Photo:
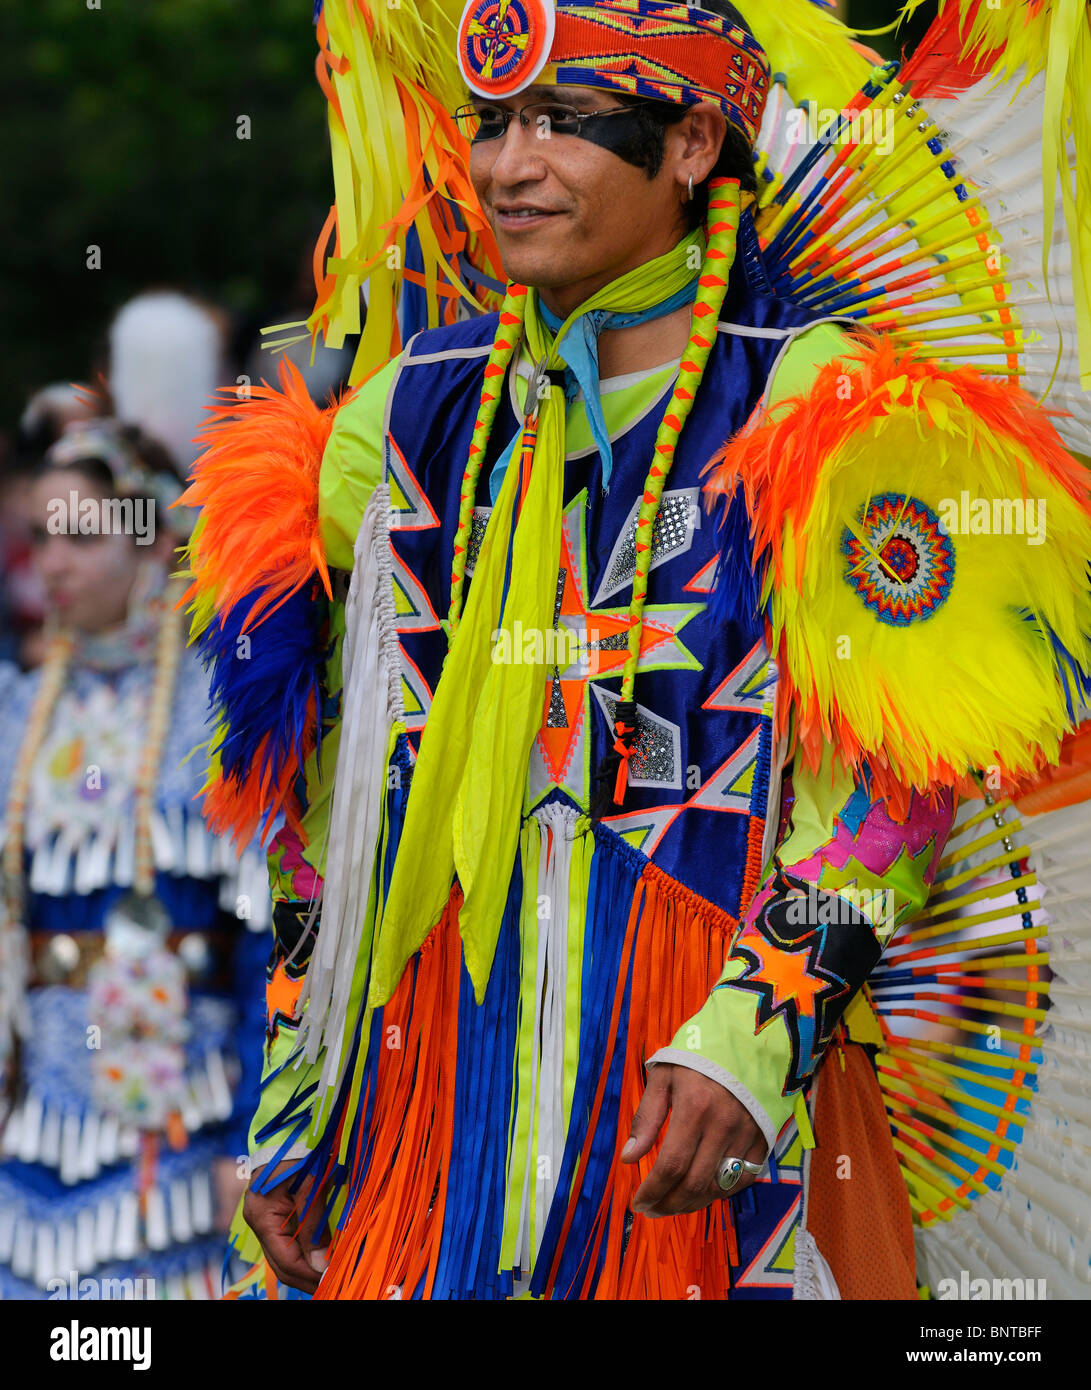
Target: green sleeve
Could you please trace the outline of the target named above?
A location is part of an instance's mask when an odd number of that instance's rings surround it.
[[[766,387],[766,402],[771,405],[792,397],[807,395],[820,369],[836,357],[852,352],[854,345],[844,327],[836,323],[822,322],[799,332],[791,341],[776,365]]]
[[[319,483],[319,525],[328,565],[351,572],[356,539],[367,503],[374,488],[382,480],[383,464],[384,423],[387,396],[403,358],[402,353],[361,386],[337,413],[322,459]]]

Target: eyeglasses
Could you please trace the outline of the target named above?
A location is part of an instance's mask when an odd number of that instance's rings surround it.
[[[461,133],[473,143],[499,138],[505,134],[512,119],[518,114],[521,127],[527,130],[534,123],[538,139],[548,139],[555,135],[580,135],[585,121],[632,112],[637,106],[659,104],[651,101],[643,101],[621,106],[589,111],[581,111],[562,103],[544,101],[523,106],[518,112],[494,105],[478,106],[467,104],[452,113]]]

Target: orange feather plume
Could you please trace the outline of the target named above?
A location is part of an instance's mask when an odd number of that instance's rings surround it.
[[[1087,472],[1067,451],[1046,410],[1016,384],[989,380],[971,367],[952,368],[915,356],[912,349],[898,351],[887,337],[877,336],[822,367],[808,396],[785,399],[746,426],[710,460],[706,495],[730,500],[741,481],[751,526],[755,557],[768,552],[777,584],[784,580],[783,522],[786,515],[793,515],[797,542],[795,579],[802,572],[806,551],[807,528],[821,475],[829,459],[846,444],[852,435],[898,408],[917,409],[923,385],[942,382],[991,433],[1015,446],[1021,484],[1026,488],[1026,477],[1018,451],[1027,451],[1051,479],[1091,515]],[[851,374],[851,394],[846,401],[844,386],[846,374]]]
[[[1091,800],[1091,721],[1066,736],[1062,743],[1058,765],[1044,768],[1039,776],[1018,799],[1018,809],[1022,814],[1037,815]]]
[[[340,400],[322,409],[311,401],[299,370],[285,357],[279,364],[280,391],[264,383],[251,389],[250,399],[239,400],[234,388],[222,388],[224,403],[212,409],[210,421],[197,440],[208,447],[194,465],[191,484],[176,505],[201,508],[201,521],[187,553],[192,581],[182,602],[210,599],[221,616],[260,587],[264,591],[245,619],[244,630],[253,627],[318,573],[327,596],[333,596],[318,525],[318,481],[322,457]]]
[[[286,358],[279,365],[280,391],[263,382],[243,401],[228,387],[198,441],[208,447],[193,465],[192,482],[177,504],[201,509],[187,553],[191,582],[181,602],[191,604],[191,640],[198,641],[213,672],[213,696],[220,713],[220,727],[212,742],[213,763],[204,791],[203,812],[213,832],[233,835],[241,848],[282,813],[291,825],[299,820],[293,787],[303,763],[316,747],[318,711],[315,690],[306,690],[308,663],[313,657],[313,637],[290,616],[282,625],[290,635],[287,647],[281,632],[263,646],[268,662],[240,681],[234,648],[239,635],[255,628],[308,586],[317,598],[320,584],[329,598],[332,592],[319,529],[318,484],[322,458],[340,401],[319,408],[309,397],[299,370]],[[254,681],[267,687],[256,700]]]

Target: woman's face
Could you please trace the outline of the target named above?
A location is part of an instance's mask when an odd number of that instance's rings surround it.
[[[141,562],[150,551],[138,548],[132,535],[109,533],[109,510],[102,507],[106,488],[74,468],[49,470],[35,481],[32,497],[34,563],[45,587],[47,612],[63,626],[94,634],[124,622],[129,600]]]

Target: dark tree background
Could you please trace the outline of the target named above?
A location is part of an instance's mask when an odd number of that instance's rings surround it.
[[[286,309],[311,304],[300,274],[332,199],[323,99],[313,75],[315,44],[308,0],[0,0],[0,85],[4,109],[0,151],[0,311],[5,366],[0,375],[0,430],[12,428],[29,392],[48,381],[86,378],[97,360],[108,319],[129,296],[149,286],[168,284],[200,293],[233,312],[243,341]],[[896,10],[895,0],[851,0],[847,18],[862,29],[888,23]],[[904,40],[889,35],[867,41],[892,56]],[[87,268],[89,246],[101,248],[101,269]],[[239,139],[239,117],[249,118],[249,139]],[[920,36],[927,17],[916,18],[909,35]]]
[[[235,312],[242,332],[267,322],[281,304],[299,301],[300,267],[322,224],[332,198],[323,99],[313,75],[315,47],[310,0],[97,0],[102,8],[88,9],[88,0],[4,0],[0,22],[0,72],[4,115],[0,148],[0,322],[3,326],[5,369],[0,375],[0,424],[11,428],[29,391],[50,380],[86,377],[112,313],[132,294],[151,285],[168,284],[203,294]],[[101,247],[101,269],[87,269],[88,246]],[[249,117],[249,139],[238,138],[242,116]]]
[[[895,32],[868,37],[863,40],[887,59],[900,58],[910,55],[937,13],[937,0],[926,0],[915,14]],[[848,0],[842,5],[843,16],[847,23],[862,31],[877,29],[892,24],[904,0]]]

